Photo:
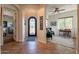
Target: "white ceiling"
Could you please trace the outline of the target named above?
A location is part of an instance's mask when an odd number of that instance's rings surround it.
[[[53,11],[51,10],[57,8],[62,9],[66,9],[64,11],[60,11],[60,13],[66,12],[74,10],[77,10],[77,5],[73,4],[48,4],[46,7],[46,13],[49,15],[53,15],[55,14],[49,11]]]

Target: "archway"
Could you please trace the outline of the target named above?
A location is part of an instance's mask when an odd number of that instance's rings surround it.
[[[13,5],[1,5],[2,10],[1,13],[1,29],[2,33],[1,34],[2,38],[1,36],[2,40],[2,45],[5,43],[12,42],[10,41],[15,41],[17,38],[16,31],[17,33],[17,27],[16,27],[18,24],[17,20],[18,22],[17,17],[18,19],[17,15],[18,17],[17,10]]]

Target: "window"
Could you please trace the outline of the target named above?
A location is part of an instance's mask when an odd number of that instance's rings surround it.
[[[69,18],[64,18],[58,19],[58,29],[72,29],[72,17],[67,17]]]

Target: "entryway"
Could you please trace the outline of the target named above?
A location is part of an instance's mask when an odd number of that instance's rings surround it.
[[[37,34],[37,21],[36,17],[32,16],[30,18],[29,16],[28,23],[28,36],[27,41],[35,41]]]

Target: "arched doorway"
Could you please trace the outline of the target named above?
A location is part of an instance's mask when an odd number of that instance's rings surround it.
[[[16,11],[15,7],[11,6],[13,7],[7,7],[12,5],[5,5],[7,6],[3,5],[1,6],[2,10],[2,11],[1,15],[2,13],[1,19],[2,17],[1,22],[1,26],[2,30],[1,28],[2,34],[2,38],[3,44],[6,43],[16,40],[16,36],[17,38],[16,33],[16,31],[17,27],[16,29],[17,22],[16,24],[17,20],[17,9]]]
[[[30,18],[29,16],[28,23],[28,36],[37,36],[37,21],[36,17],[32,16]]]

